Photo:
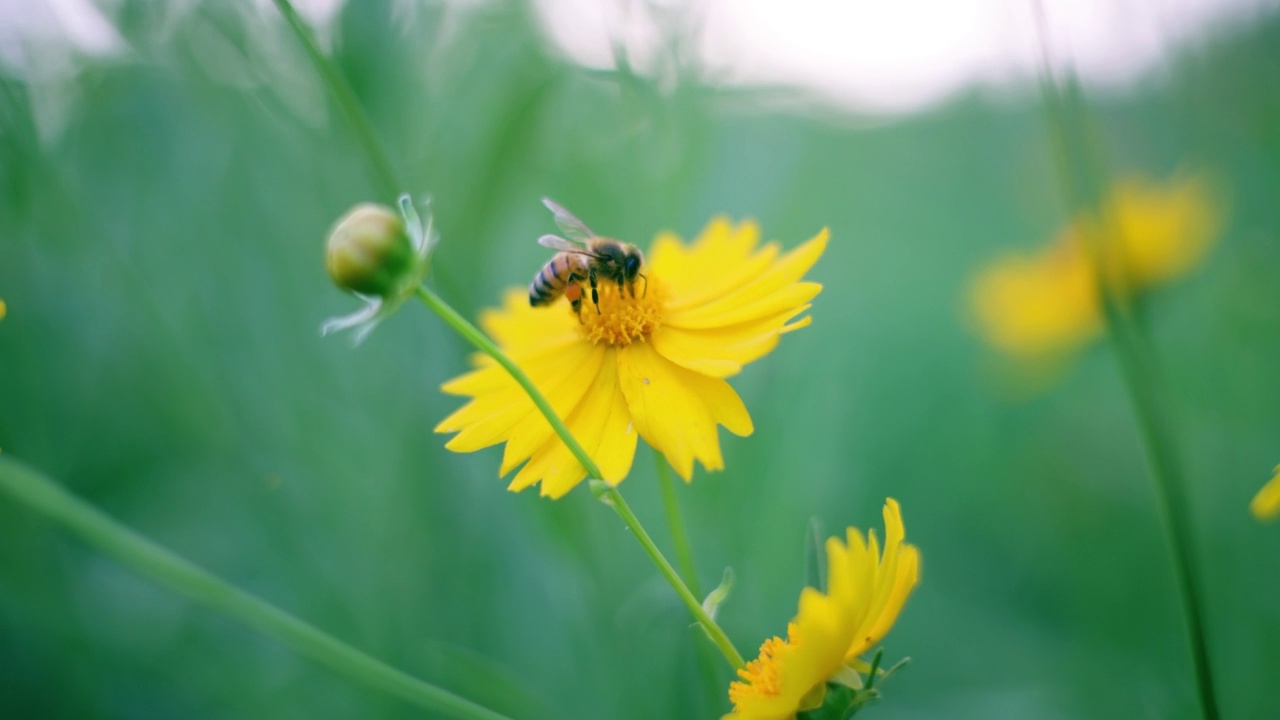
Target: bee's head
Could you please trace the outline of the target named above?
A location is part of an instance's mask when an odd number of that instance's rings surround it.
[[[643,257],[639,249],[633,247],[629,247],[625,255],[623,262],[624,278],[629,281],[633,281],[638,275],[643,264]]]

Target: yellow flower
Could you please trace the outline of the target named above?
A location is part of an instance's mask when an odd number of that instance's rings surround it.
[[[508,290],[502,308],[483,313],[480,324],[536,385],[600,469],[606,482],[616,485],[629,473],[639,436],[662,453],[686,482],[691,479],[695,459],[708,471],[723,469],[717,426],[743,437],[754,430],[743,402],[725,379],[775,348],[781,334],[809,325],[809,316],[796,320],[822,288],[820,284],[800,281],[826,248],[827,230],[785,255],[774,242],[758,247],[759,227],[750,221],[736,225],[718,217],[690,247],[668,232],[657,236],[635,298],[606,280],[599,283],[599,309],[586,297],[576,317],[564,299],[548,307],[532,308],[524,290]],[[585,478],[586,472],[512,377],[484,354],[473,359],[477,369],[442,385],[444,392],[473,398],[436,427],[436,432],[457,433],[445,446],[460,453],[506,442],[500,476],[523,464],[508,487],[516,492],[541,481],[540,494],[558,499]]]
[[[4,301],[0,298],[0,320],[4,319],[7,313],[7,307]]]
[[[1034,357],[1054,356],[1086,344],[1099,334],[1103,326],[1096,271],[1085,242],[1085,234],[1098,232],[1096,221],[1090,216],[1079,216],[1058,234],[1050,245],[1033,254],[1009,254],[991,263],[975,278],[970,290],[970,304],[982,335],[996,348],[1013,356]],[[1130,295],[1187,273],[1202,257],[1217,235],[1220,226],[1219,213],[1207,180],[1198,176],[1183,176],[1160,186],[1137,178],[1115,185],[1106,208],[1114,223],[1115,234],[1102,235],[1103,251],[1115,266],[1121,290]]]
[[[914,546],[902,542],[905,535],[898,502],[887,498],[883,513],[887,537],[882,557],[873,531],[869,531],[866,541],[856,528],[847,529],[847,543],[831,537],[825,545],[828,559],[827,594],[808,587],[801,592],[797,615],[788,626],[788,639],[771,638],[762,645],[759,657],[738,672],[741,679],[730,684],[729,697],[735,708],[723,720],[782,720],[821,705],[827,681],[848,666],[863,668],[857,659],[887,634],[919,579],[919,552]]]
[[[1250,505],[1250,512],[1259,520],[1270,520],[1280,517],[1280,464],[1274,469],[1275,475],[1258,493],[1253,499]]]

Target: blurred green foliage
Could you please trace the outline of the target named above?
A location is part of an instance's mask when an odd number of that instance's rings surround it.
[[[412,193],[432,193],[442,241],[434,284],[468,316],[530,278],[546,254],[532,240],[551,227],[538,197],[552,195],[600,230],[642,243],[663,227],[691,236],[715,213],[758,218],[767,235],[790,247],[829,225],[834,242],[812,275],[827,286],[812,310],[816,322],[734,380],[757,424],[752,438],[724,436],[727,470],[680,489],[704,587],[732,565],[738,581],[719,618],[745,655],[786,626],[804,578],[805,528],[878,527],[885,495],[901,500],[909,536],[924,552],[924,580],[886,644],[886,661],[913,656],[867,717],[1191,718],[1195,712],[1190,667],[1166,548],[1131,413],[1106,346],[1093,347],[1052,387],[1031,397],[1013,390],[1005,368],[969,331],[961,298],[971,273],[1000,249],[1040,245],[1065,219],[1037,96],[964,95],[926,114],[891,121],[775,108],[766,93],[705,88],[687,68],[672,86],[575,68],[547,46],[528,7],[498,3],[464,11],[429,4],[406,16],[384,2],[349,3],[332,28],[332,47]],[[358,348],[316,332],[321,319],[354,309],[323,274],[325,228],[353,203],[376,198],[363,156],[297,44],[273,14],[215,2],[180,12],[177,4],[135,2],[121,7],[118,27],[132,50],[56,84],[0,79],[0,292],[10,309],[0,328],[0,446],[161,544],[390,663],[519,719],[714,717],[728,709],[724,696],[704,697],[690,619],[618,521],[581,488],[559,503],[507,492],[495,476],[500,450],[452,456],[431,427],[459,403],[436,388],[466,366],[467,347],[424,310],[410,305]],[[1268,717],[1280,649],[1280,529],[1254,524],[1245,507],[1280,456],[1280,242],[1280,70],[1275,18],[1194,49],[1143,86],[1093,97],[1113,169],[1161,176],[1188,165],[1214,172],[1231,200],[1228,230],[1200,272],[1143,300],[1173,397],[1207,585],[1209,639],[1225,717]],[[0,714],[9,717],[412,717],[415,710],[335,676],[257,635],[146,582],[0,497]],[[643,450],[624,492],[666,546],[651,454]]]

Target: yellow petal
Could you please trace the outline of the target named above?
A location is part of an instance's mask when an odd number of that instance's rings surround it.
[[[550,433],[550,426],[525,392],[504,368],[494,365],[471,374],[483,374],[483,382],[493,383],[493,388],[480,395],[444,420],[435,428],[436,432],[458,432],[445,446],[457,452],[469,452],[501,442],[516,433]],[[520,365],[537,388],[542,392],[558,415],[562,416],[574,408],[588,389],[604,358],[604,349],[584,343],[576,343],[560,347],[558,357]],[[464,385],[472,381],[465,376],[454,382]]]
[[[488,309],[481,313],[480,326],[510,357],[517,358],[529,353],[536,353],[550,346],[580,341],[579,324],[572,314],[567,301],[560,300],[550,306],[536,307],[529,306],[527,291],[520,289],[509,289],[504,294],[502,307],[498,309]]]
[[[650,272],[661,277],[673,291],[673,296],[683,297],[692,293],[706,293],[714,297],[736,284],[735,278],[745,272],[744,266],[758,263],[753,253],[760,236],[760,226],[750,222],[735,225],[723,216],[712,219],[690,246],[686,245],[673,233],[665,232],[656,237],[646,263]],[[765,267],[777,252],[777,245],[758,253],[765,256]],[[718,268],[725,271],[708,275],[707,268]],[[755,269],[748,277],[761,271]]]
[[[1275,469],[1275,475],[1258,493],[1253,499],[1250,505],[1250,512],[1259,520],[1270,520],[1280,516],[1280,464]]]
[[[634,457],[638,435],[631,426],[631,418],[617,380],[617,365],[614,352],[610,351],[581,403],[565,419],[566,426],[599,468],[607,482],[616,485],[627,475]],[[560,498],[586,477],[586,471],[557,435],[552,435],[513,479],[510,489],[520,490],[541,479],[541,495]]]
[[[665,324],[652,334],[650,341],[660,353],[677,364],[700,373],[716,377],[728,377],[741,371],[742,367],[770,352],[777,344],[781,334],[809,325],[808,316],[789,325],[788,320],[812,307],[807,304],[787,306],[780,312],[748,322],[710,328],[688,329]]]
[[[749,435],[753,430],[751,419],[738,395],[724,380],[705,376],[681,367],[667,360],[648,343],[634,343],[617,351],[621,387],[638,432],[653,447],[663,453],[676,471],[687,481],[691,479],[695,458],[709,471],[723,469],[717,427],[718,423],[739,436]]]
[[[904,542],[905,532],[898,503],[889,497],[883,510],[886,532],[886,541],[883,554],[879,554],[874,542],[874,534],[869,533],[870,542],[865,556],[870,563],[866,587],[871,588],[866,601],[859,609],[861,615],[858,619],[852,642],[846,653],[846,659],[850,660],[867,651],[882,639],[892,627],[909,595],[919,581],[919,553],[915,547]],[[850,529],[851,541],[857,530]]]
[[[735,226],[725,217],[717,217],[710,222],[692,245],[685,246],[673,233],[663,233],[657,237],[647,260],[648,272],[661,277],[672,291],[671,296],[678,304],[721,296],[740,284],[764,271],[777,255],[778,247],[772,243],[753,253],[759,238],[759,227],[753,222],[745,222]]]
[[[673,327],[688,329],[701,329],[718,328],[736,324],[752,323],[761,319],[791,312],[805,305],[821,291],[822,285],[810,282],[801,282],[788,285],[750,298],[746,297],[751,291],[745,289],[735,296],[739,303],[732,305],[714,303],[684,312],[670,312],[667,324]]]
[[[807,302],[822,289],[819,284],[798,282],[824,252],[828,239],[828,232],[825,228],[815,237],[785,255],[748,282],[702,303],[683,305],[674,300],[668,306],[668,323],[683,328],[710,327],[748,321],[783,310],[788,304],[799,305]],[[705,272],[711,273],[717,266],[711,263]]]

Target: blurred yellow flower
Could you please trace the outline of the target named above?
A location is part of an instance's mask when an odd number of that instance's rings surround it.
[[[1050,245],[1032,254],[1009,254],[994,261],[978,274],[970,287],[970,305],[983,337],[998,349],[1011,355],[1030,358],[1053,356],[1081,346],[1099,334],[1103,326],[1095,266],[1084,243],[1086,234],[1100,232],[1094,217],[1080,216],[1062,230]],[[1187,174],[1160,185],[1136,178],[1117,184],[1112,190],[1108,208],[1116,233],[1100,235],[1108,264],[1114,264],[1121,290],[1130,295],[1187,273],[1202,258],[1220,230],[1220,214],[1207,178]]]
[[[5,302],[0,298],[0,320],[4,319],[7,313],[7,306]]]
[[[567,300],[548,307],[531,307],[525,290],[508,290],[502,308],[482,313],[481,325],[542,392],[610,484],[617,484],[629,473],[639,437],[661,452],[686,482],[691,479],[695,459],[708,471],[723,469],[717,426],[744,437],[753,431],[752,421],[740,398],[725,379],[772,350],[782,334],[809,325],[809,316],[793,321],[822,289],[820,284],[800,281],[826,248],[827,230],[785,255],[774,242],[759,247],[759,226],[714,219],[690,247],[670,232],[658,235],[644,270],[648,285],[634,298],[607,280],[599,284],[599,313],[588,297],[576,316]],[[442,385],[443,392],[473,399],[436,426],[436,432],[457,433],[445,446],[462,453],[506,442],[500,476],[524,463],[508,487],[516,492],[541,481],[540,494],[558,499],[586,477],[586,472],[513,378],[486,355],[474,356],[477,369]]]
[[[762,644],[759,657],[749,662],[729,688],[729,697],[735,708],[723,720],[783,720],[822,704],[827,681],[850,666],[867,671],[858,658],[887,634],[919,579],[919,550],[903,541],[905,533],[897,501],[887,498],[883,513],[887,538],[882,556],[873,530],[868,532],[866,542],[857,528],[847,528],[847,543],[831,537],[826,544],[828,562],[827,595],[811,587],[802,590],[797,615],[788,626],[788,639],[772,638]]]
[[[1263,487],[1253,499],[1250,505],[1250,512],[1259,520],[1272,520],[1280,516],[1280,464],[1274,470],[1275,474],[1271,480]]]

